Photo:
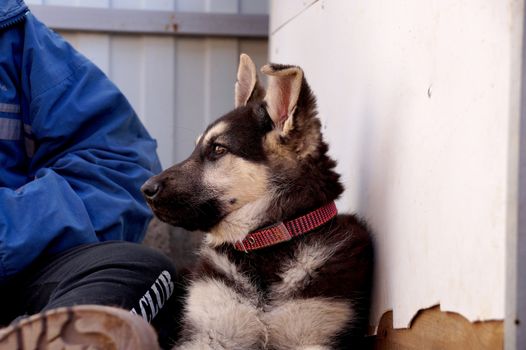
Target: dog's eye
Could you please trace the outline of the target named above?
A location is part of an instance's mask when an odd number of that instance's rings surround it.
[[[216,144],[214,145],[213,146],[212,151],[214,156],[217,157],[224,155],[227,151],[227,150],[224,146]]]

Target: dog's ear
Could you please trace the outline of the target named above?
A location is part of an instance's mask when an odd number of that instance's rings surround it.
[[[293,116],[298,104],[298,100],[302,92],[302,88],[305,84],[306,89],[309,89],[304,81],[302,69],[296,66],[291,66],[272,64],[263,66],[261,71],[268,76],[268,86],[265,98],[267,105],[267,110],[275,125],[286,135],[293,127]],[[307,92],[310,94],[310,90]]]
[[[235,108],[243,106],[250,102],[259,101],[263,99],[265,92],[259,82],[255,64],[247,54],[241,54],[237,75],[237,80],[235,86]]]

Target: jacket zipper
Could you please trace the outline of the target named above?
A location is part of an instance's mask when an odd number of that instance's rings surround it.
[[[0,23],[0,30],[6,29],[8,27],[14,25],[23,21],[28,13],[29,13],[29,10],[26,10],[26,11],[18,15],[11,19],[10,19],[3,23]]]

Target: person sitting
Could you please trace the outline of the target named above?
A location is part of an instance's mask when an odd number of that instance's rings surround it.
[[[176,270],[171,261],[159,252],[140,244],[152,215],[140,192],[140,187],[148,178],[161,170],[156,153],[156,143],[149,135],[123,94],[97,67],[36,18],[21,0],[4,0],[0,8],[0,306],[0,325],[7,325],[20,317],[65,307],[70,316],[83,312],[76,305],[104,305],[122,308],[138,315],[155,325],[162,343],[169,337],[169,305],[173,298]],[[0,337],[0,348],[11,339]],[[15,341],[25,341],[19,334]],[[95,308],[95,313],[105,309]]]

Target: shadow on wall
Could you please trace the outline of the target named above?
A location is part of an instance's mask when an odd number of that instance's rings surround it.
[[[356,181],[350,189],[357,192],[354,197],[356,201],[354,210],[368,222],[373,236],[375,255],[372,300],[370,319],[371,325],[376,325],[386,306],[378,303],[379,300],[384,300],[390,297],[389,293],[398,282],[392,279],[392,275],[385,272],[390,270],[389,265],[392,261],[390,247],[394,246],[393,237],[389,231],[390,223],[396,215],[396,209],[393,205],[393,200],[396,196],[395,190],[398,179],[394,178],[393,170],[400,166],[399,150],[398,149],[400,135],[399,124],[394,115],[382,118],[382,128],[378,129],[379,112],[375,110],[374,105],[370,98],[364,97],[362,109],[362,122],[359,123],[360,133],[356,159],[358,163],[353,165],[356,170]],[[396,109],[396,97],[392,96],[391,101]]]
[[[373,125],[373,117],[376,113],[369,108],[371,107],[364,107],[365,120],[362,125],[360,137],[362,141],[359,159],[359,164],[354,165],[359,171],[359,182],[355,189],[358,191],[356,211],[367,217],[368,219],[374,217],[374,222],[384,222],[390,218],[392,208],[389,208],[389,199],[393,196],[390,184],[394,183],[390,169],[394,169],[398,163],[396,146],[397,142],[396,138],[399,137],[398,124],[393,116],[384,121],[385,125],[382,131],[373,132],[377,126]]]

